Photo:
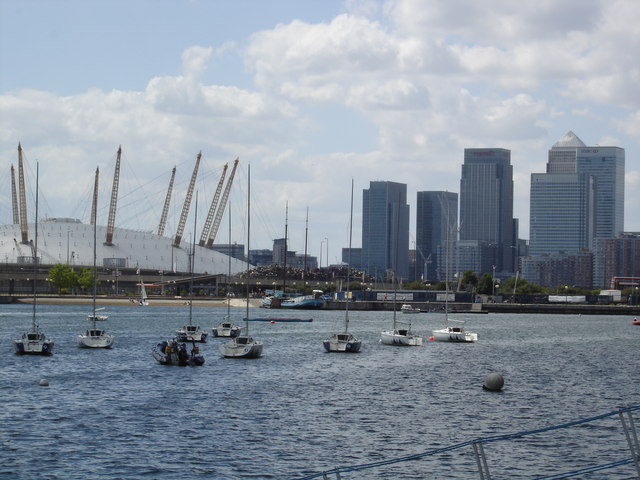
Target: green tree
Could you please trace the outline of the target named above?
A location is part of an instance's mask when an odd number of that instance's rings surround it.
[[[49,271],[48,278],[53,287],[58,289],[59,294],[66,293],[67,290],[72,288],[75,284],[75,273],[69,265],[63,264],[55,264]]]
[[[493,288],[492,284],[493,278],[491,274],[485,273],[479,280],[477,286],[477,293],[487,295],[491,295],[493,292]]]
[[[87,290],[93,287],[93,270],[88,268],[81,268],[75,271],[75,286],[82,290]]]
[[[463,272],[461,284],[466,292],[473,292],[478,285],[478,277],[476,273],[471,270],[466,270],[468,271]]]

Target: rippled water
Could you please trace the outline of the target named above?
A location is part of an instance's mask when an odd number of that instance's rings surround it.
[[[42,330],[56,340],[55,354],[48,358],[13,355],[12,338],[30,327],[31,306],[11,304],[0,309],[0,372],[2,404],[0,411],[0,478],[105,479],[127,478],[292,479],[335,467],[396,458],[478,438],[560,424],[640,402],[640,370],[637,365],[640,331],[627,317],[511,315],[460,315],[481,338],[477,344],[426,343],[421,347],[392,347],[378,344],[379,330],[389,327],[393,314],[381,312],[350,312],[351,330],[364,341],[360,354],[326,354],[321,341],[344,320],[341,312],[271,312],[255,309],[251,316],[289,315],[315,318],[312,323],[251,322],[252,334],[264,342],[264,357],[254,360],[224,359],[219,355],[216,338],[200,347],[207,361],[203,367],[165,367],[155,363],[150,353],[152,347],[188,320],[186,307],[108,307],[106,329],[117,336],[114,350],[77,349],[74,336],[87,327],[88,307],[39,305],[37,318]],[[577,429],[484,446],[493,478],[526,478],[629,457],[621,427],[614,419]],[[472,449],[468,448],[411,462],[346,474],[342,478],[416,478],[444,479],[479,478]],[[196,307],[193,322],[210,329],[227,309]],[[443,319],[436,314],[411,315],[414,330],[427,336]],[[506,382],[502,394],[482,391],[483,378],[490,372],[502,373]],[[600,478],[631,478],[631,465],[612,473]],[[49,388],[37,385],[41,378],[49,380]],[[232,311],[240,319],[245,310]]]

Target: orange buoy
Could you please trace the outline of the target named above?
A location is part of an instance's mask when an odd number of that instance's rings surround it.
[[[273,320],[270,321],[271,324],[275,324],[276,322]]]
[[[429,339],[430,341],[434,341],[435,339],[435,337],[434,336],[430,336]]]

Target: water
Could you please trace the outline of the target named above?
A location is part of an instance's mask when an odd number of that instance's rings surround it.
[[[50,357],[14,356],[12,338],[30,328],[32,306],[11,304],[0,311],[0,426],[0,478],[91,479],[237,479],[291,479],[333,468],[395,458],[479,438],[559,424],[640,403],[640,369],[636,366],[640,332],[626,316],[459,315],[481,336],[477,344],[426,343],[421,347],[392,347],[378,344],[379,332],[391,324],[391,312],[350,312],[350,330],[364,341],[360,354],[326,354],[321,342],[331,331],[342,328],[342,312],[270,312],[254,309],[251,316],[284,315],[314,317],[313,323],[251,323],[251,334],[265,343],[263,358],[251,360],[221,358],[214,337],[200,348],[207,361],[203,367],[164,367],[152,360],[150,348],[189,320],[187,307],[108,306],[109,320],[100,324],[117,337],[114,350],[77,349],[74,336],[87,327],[88,306],[38,306],[38,322],[42,330],[56,340],[55,354]],[[493,478],[527,478],[630,457],[620,425],[614,418],[586,427],[484,446]],[[342,479],[413,478],[446,479],[479,478],[471,447],[412,462],[343,474]],[[194,322],[209,329],[226,313],[226,308],[193,307]],[[443,322],[438,314],[410,315],[414,330],[427,336]],[[506,381],[503,393],[493,393],[481,390],[485,375],[500,372]],[[597,478],[632,478],[635,470],[626,466]],[[49,380],[49,388],[37,385],[41,378]],[[238,321],[245,309],[233,309]]]

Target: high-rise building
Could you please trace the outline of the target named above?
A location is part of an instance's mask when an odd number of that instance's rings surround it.
[[[445,271],[441,268],[445,259],[440,258],[440,252],[446,251],[446,241],[454,242],[457,238],[458,208],[458,194],[444,191],[423,191],[417,192],[416,235],[416,278],[425,281],[440,281],[445,279]]]
[[[625,159],[624,149],[617,147],[586,146],[573,132],[569,132],[553,145],[548,154],[547,174],[532,174],[530,209],[530,254],[535,255],[562,252],[572,253],[585,249],[592,250],[595,238],[612,238],[622,234],[624,226],[624,181]]]
[[[460,240],[476,240],[484,242],[494,248],[495,254],[492,264],[496,266],[497,271],[506,274],[514,272],[515,249],[513,207],[513,169],[510,163],[510,150],[499,148],[472,148],[464,150],[464,162],[462,169],[460,196]],[[475,272],[480,274],[489,272]]]
[[[363,190],[362,233],[362,267],[368,275],[372,276],[379,280],[387,279],[390,273],[398,278],[406,281],[409,277],[408,266],[409,231],[409,206],[407,202],[407,189],[406,184],[386,181],[371,181],[369,189]]]

